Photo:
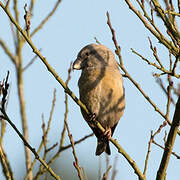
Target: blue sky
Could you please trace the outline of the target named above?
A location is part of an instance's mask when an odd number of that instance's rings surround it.
[[[141,22],[130,10],[124,1],[92,0],[78,0],[74,1],[66,0],[61,3],[56,13],[40,31],[31,40],[47,59],[49,63],[64,81],[67,77],[67,72],[71,61],[75,60],[77,55],[81,48],[88,44],[95,42],[94,37],[113,51],[115,49],[111,38],[111,34],[107,24],[106,12],[110,12],[111,22],[116,32],[116,36],[119,44],[122,50],[122,55],[125,66],[134,79],[138,82],[146,93],[164,113],[166,108],[166,97],[152,75],[153,72],[158,72],[132,53],[130,49],[133,48],[149,59],[154,61],[151,51],[149,47],[148,37],[150,37],[153,43],[157,48],[159,57],[168,68],[168,51],[146,30]],[[65,107],[64,102],[64,90],[51,75],[43,64],[40,59],[36,59],[32,66],[24,72],[24,86],[26,102],[26,108],[30,139],[30,144],[37,149],[42,136],[41,124],[42,124],[41,116],[44,112],[45,121],[48,122],[54,87],[57,91],[57,97],[55,111],[51,128],[48,140],[49,147],[59,140],[63,124]],[[115,131],[114,136],[118,140],[121,145],[137,163],[141,170],[143,170],[151,130],[156,130],[164,120],[161,117],[146,100],[129,80],[125,78],[124,83],[126,95],[126,107],[124,115],[121,119]],[[17,98],[16,76],[13,65],[0,47],[0,68],[1,66],[0,77],[1,80],[5,77],[7,70],[10,70],[10,76],[11,92],[7,111],[10,117],[17,127],[21,130],[18,99]],[[8,124],[5,137],[4,144],[9,160],[11,160],[16,179],[21,179],[25,171],[23,146],[21,141]],[[80,165],[84,167],[88,175],[92,173],[98,176],[99,157],[95,157],[96,142],[96,138],[92,137],[75,147],[79,158]],[[71,131],[75,140],[76,140],[92,132],[83,119],[81,115],[79,107],[69,98],[69,111],[68,120]],[[136,175],[128,163],[117,151],[115,147],[111,144],[112,155],[110,157],[110,163],[113,164],[114,158],[118,156],[117,169],[118,170],[116,179],[137,179]],[[31,31],[37,26],[53,7],[56,1],[48,2],[40,0],[35,3],[33,15],[31,22]],[[155,179],[162,155],[163,151],[158,147],[152,144],[147,173],[147,179]],[[0,36],[6,43],[14,53],[13,43],[8,19],[3,10],[0,8]],[[167,172],[167,179],[179,180],[179,174],[180,162],[172,155]],[[57,171],[61,177],[63,167],[62,160],[68,160],[66,163],[68,167],[73,169],[73,173],[76,174],[72,164],[73,157],[70,149],[65,153],[57,161],[59,168]],[[78,88],[77,83],[80,75],[80,71],[73,71],[69,87],[79,98]],[[24,67],[34,56],[30,47],[26,44],[23,49],[23,60]],[[22,0],[18,4],[20,12],[21,26],[24,27],[24,4],[31,2]],[[169,130],[168,125],[155,139],[162,145],[165,130]],[[177,137],[173,151],[178,152],[180,148],[179,137]],[[105,170],[105,155],[102,155],[101,160],[103,173]],[[163,23],[157,18],[157,24],[164,33]],[[173,118],[174,106],[171,106],[170,116]],[[70,144],[67,137],[64,144]],[[0,179],[4,178],[1,170],[0,175]],[[178,82],[174,79],[176,87]],[[166,83],[166,77],[162,78]]]

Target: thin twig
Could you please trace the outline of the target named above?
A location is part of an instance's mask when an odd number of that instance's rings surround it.
[[[16,63],[16,59],[14,55],[12,54],[10,50],[7,46],[5,42],[0,38],[0,44],[2,48],[6,54],[7,56],[8,54],[8,56],[15,65]]]
[[[108,23],[106,24],[108,24],[110,29],[112,33],[112,37],[114,44],[116,48],[116,50],[115,51],[119,59],[120,63],[120,67],[123,71],[125,74],[125,75],[137,88],[148,102],[154,107],[155,111],[156,111],[167,121],[170,126],[171,124],[171,123],[169,119],[167,119],[166,115],[161,111],[160,110],[157,106],[145,93],[140,86],[130,75],[127,71],[125,67],[124,66],[121,54],[121,49],[119,45],[118,47],[117,41],[115,36],[115,32],[111,25],[110,21],[109,23],[110,20],[109,13],[107,13]],[[180,132],[177,133],[180,134]]]
[[[10,8],[9,7],[10,0],[7,0],[6,5],[6,9]]]
[[[52,121],[52,117],[54,112],[56,99],[56,89],[54,89],[53,96],[52,104],[50,113],[47,127],[46,132],[45,130],[46,136],[48,134],[50,130],[50,126]]]
[[[84,177],[85,180],[88,180],[86,173],[84,168],[82,166],[82,169]]]
[[[154,134],[152,130],[151,133],[150,139],[148,143],[148,150],[146,156],[144,169],[143,174],[145,175],[146,174],[148,162],[151,150],[151,145],[154,140],[155,136],[160,133],[163,128],[167,125],[167,122],[165,121],[164,120],[163,124],[161,124],[157,130],[156,130]]]
[[[44,114],[42,114],[42,126],[41,126],[43,134],[42,139],[43,144],[44,148],[44,151],[43,160],[45,160],[46,156],[47,142],[47,136],[45,126],[44,118]]]
[[[161,62],[157,54],[157,50],[155,46],[154,48],[151,40],[149,36],[148,38],[150,44],[150,48],[153,52],[153,56],[154,56],[156,60],[159,64],[162,69],[164,69],[164,67]]]
[[[176,74],[175,71],[176,68],[179,61],[179,56],[177,56],[172,69],[172,74]]]
[[[149,24],[139,11],[136,9],[130,1],[131,0],[125,0],[125,2],[126,2],[130,9],[131,10],[135,13],[142,22],[147,29],[158,39],[160,43],[161,43],[165,46],[170,50],[172,50],[172,54],[176,56],[179,52],[178,48],[173,45],[172,42],[167,39],[157,28],[153,22],[149,21],[151,23]],[[144,14],[147,15],[147,14],[148,13]]]
[[[43,144],[44,148],[43,160],[45,160],[47,156],[47,153],[55,147],[57,146],[57,143],[56,143],[52,146],[49,148],[47,146],[47,136],[50,130],[50,126],[52,121],[52,118],[55,106],[56,98],[56,89],[54,89],[53,96],[52,104],[50,113],[48,123],[47,128],[45,128],[44,117],[42,113],[42,122],[43,120],[42,127],[43,133],[42,140],[41,142],[38,150],[40,150],[40,149],[42,146]],[[41,164],[39,168],[39,169],[34,178],[35,179],[39,179],[41,174],[42,174],[43,170],[43,166]]]
[[[11,168],[9,161],[6,155],[3,147],[1,143],[0,145],[0,160],[2,168],[3,173],[7,180],[14,180],[14,175]]]
[[[67,107],[65,113],[64,118],[64,122],[63,129],[61,133],[60,143],[59,150],[63,147],[65,137],[66,129],[65,120],[66,122],[68,112],[68,108]],[[67,86],[71,78],[72,66],[72,61],[70,64],[70,68],[68,70],[68,76],[66,81],[65,83]],[[65,96],[65,102],[67,99],[67,93]],[[60,155],[60,152],[59,153]]]
[[[68,111],[68,96],[69,95],[65,94],[65,116],[64,121],[68,134],[69,139],[72,146],[73,154],[75,161],[74,160],[73,164],[77,171],[79,179],[81,180],[83,179],[81,171],[81,167],[79,165],[79,161],[77,157],[75,149],[74,140],[72,135],[70,131],[70,129],[68,125],[67,117]],[[68,71],[68,77],[66,81],[66,84],[67,86],[71,78],[72,66],[72,61],[70,64],[70,67]]]
[[[156,142],[157,141],[153,140],[152,143],[156,145],[162,149],[165,150],[165,147],[164,147]],[[173,155],[178,159],[180,159],[180,156],[178,155],[174,152],[172,152],[172,156]]]
[[[68,134],[70,142],[71,142],[72,147],[73,151],[73,155],[75,160],[73,163],[73,164],[76,169],[77,170],[79,179],[82,180],[83,178],[82,179],[81,167],[79,165],[79,161],[76,154],[75,149],[75,147],[73,137],[71,133],[70,132],[70,131],[67,121],[65,122]]]
[[[169,18],[168,18],[164,12],[164,10],[161,6],[157,0],[151,0],[155,8],[154,8],[155,10],[158,14],[160,18],[161,18],[165,25],[168,31],[170,31],[170,32],[172,35],[176,40],[179,45],[180,41],[179,43],[180,40],[180,34],[177,30],[175,25],[174,27],[174,23],[171,22]]]
[[[31,34],[31,37],[41,29],[43,28],[43,27],[53,15],[56,11],[62,0],[57,0],[57,1],[51,12],[45,17],[39,25],[35,28]]]
[[[31,12],[31,15],[34,8],[35,0],[31,0],[29,11]]]
[[[88,138],[93,136],[95,134],[93,133],[90,134],[85,136],[74,142],[74,145],[78,144],[84,141]],[[70,145],[62,146],[61,149],[58,151],[61,152],[68,149],[72,147],[72,144],[68,144]],[[49,161],[48,165],[50,163]]]
[[[99,156],[98,170],[98,180],[101,180],[101,176],[102,168],[101,160],[101,156]]]
[[[18,7],[17,0],[14,0],[14,6],[13,6],[15,17],[17,23],[19,24],[19,14]],[[17,41],[16,47],[17,49],[17,45],[20,41],[20,34],[18,30],[19,29],[16,29],[16,33]]]
[[[157,82],[163,91],[166,95],[168,98],[168,92],[163,83],[162,79],[158,77],[156,77]],[[173,98],[171,96],[170,98],[172,99],[170,99],[173,104],[175,105],[175,102]],[[165,114],[165,116],[166,116],[166,115]]]
[[[103,175],[103,176],[102,180],[108,180],[108,175],[112,167],[113,166],[109,166],[106,171]]]
[[[148,63],[148,64],[153,66],[164,73],[172,75],[172,72],[165,69],[162,65],[160,66],[155,63],[154,63],[150,61],[146,58],[140,54],[132,48],[131,49],[132,53],[136,54],[138,56],[143,60]],[[180,78],[180,75],[174,74],[175,77]],[[160,63],[160,60],[159,61]]]
[[[0,117],[1,124],[1,128],[0,145],[0,159],[2,167],[3,172],[5,177],[9,180],[13,180],[14,178],[14,176],[10,163],[6,154],[3,147],[3,141],[5,133],[6,127],[6,122],[1,118]],[[2,81],[2,84],[0,80],[0,97],[2,94],[2,101],[0,103],[2,107],[2,108],[6,109],[8,100],[7,97],[8,96],[9,98],[9,89],[8,91],[9,85],[8,81],[9,75],[9,70],[6,77],[7,78]]]
[[[58,144],[57,142],[50,147],[46,149],[46,152],[48,152],[55,148]]]
[[[114,160],[114,162],[113,167],[111,180],[115,180],[115,179],[117,172],[117,168],[118,156],[116,156]]]
[[[16,132],[23,142],[26,147],[35,155],[36,159],[38,159],[43,165],[50,173],[54,178],[60,180],[60,177],[56,175],[53,171],[46,163],[46,162],[41,159],[33,147],[31,146],[30,145],[20,132],[12,121],[11,121],[6,113],[5,108],[5,104],[7,100],[7,99],[9,84],[8,82],[9,72],[8,72],[5,82],[2,88],[2,96],[3,94],[2,101],[0,110],[2,114],[1,116],[0,114],[0,118],[1,118],[7,121],[10,125]]]
[[[110,162],[109,157],[106,153],[105,155],[106,159],[106,171],[110,165],[108,164],[110,164],[109,160]]]
[[[148,150],[146,156],[144,169],[143,174],[146,175],[147,167],[150,154],[151,150],[152,137],[152,133],[153,133],[151,130],[151,135],[150,139],[148,143]]]
[[[97,44],[101,44],[95,36],[94,38]]]
[[[25,13],[24,17],[25,21],[25,25],[26,29],[25,27],[27,34],[27,36],[30,36],[30,28],[32,15],[30,11],[27,10],[27,5],[26,3],[24,7]]]
[[[38,56],[36,54],[30,61],[23,69],[23,72],[26,70],[34,63]],[[40,50],[41,52],[41,49]]]
[[[171,91],[173,87],[173,82],[171,80],[171,76],[168,75],[168,80],[169,84],[167,90],[167,99],[166,112],[166,117],[169,118],[170,108],[171,101],[172,97],[171,95]]]
[[[7,115],[6,112],[2,111],[4,110],[2,108],[1,111],[3,115],[0,116],[0,118],[1,118],[7,121],[10,125],[16,132],[23,142],[26,147],[28,147],[35,156],[38,161],[42,164],[43,164],[43,165],[51,175],[53,177],[58,180],[60,180],[60,177],[54,173],[54,172],[47,164],[44,160],[40,158],[40,157],[37,153],[35,149],[36,148],[31,147],[30,145],[23,136],[20,132],[16,127],[14,123],[12,123],[12,122]]]

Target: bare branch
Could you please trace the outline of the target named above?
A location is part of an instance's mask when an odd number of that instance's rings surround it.
[[[178,48],[173,45],[171,41],[167,40],[168,39],[163,36],[163,35],[154,24],[154,23],[153,22],[149,21],[151,22],[149,23],[153,23],[153,24],[150,25],[138,10],[134,7],[130,1],[131,0],[125,0],[129,7],[138,17],[142,22],[147,29],[158,39],[160,43],[161,43],[165,46],[170,50],[172,50],[172,54],[176,56],[179,53]],[[146,17],[147,12],[145,15]]]
[[[101,44],[95,36],[94,38],[97,44]]]
[[[43,160],[45,160],[47,156],[47,153],[57,146],[59,144],[57,143],[56,143],[49,148],[47,146],[47,136],[50,130],[50,126],[52,121],[52,118],[55,106],[56,98],[56,89],[54,89],[53,96],[52,104],[50,113],[48,123],[47,128],[45,128],[44,116],[42,113],[42,128],[43,134],[41,142],[38,149],[38,155],[44,145],[44,149]],[[44,166],[40,165],[39,169],[34,178],[35,179],[36,179],[40,178],[40,176],[43,172],[43,167]],[[31,165],[31,170],[35,164],[35,159]],[[27,178],[27,174],[26,176],[25,180]]]
[[[175,74],[175,70],[180,59],[179,56],[177,56],[175,61],[174,64],[173,68],[172,69],[172,74]]]
[[[68,87],[65,83],[55,71],[49,64],[45,57],[41,54],[41,53],[35,46],[32,41],[27,35],[25,32],[15,20],[12,15],[11,15],[9,11],[6,11],[5,7],[4,6],[0,0],[0,5],[8,16],[9,17],[11,21],[16,27],[20,32],[32,49],[35,54],[39,57],[47,68],[48,70],[55,78],[61,85],[64,89],[66,93],[70,95],[73,100],[82,108],[84,109],[87,114],[91,114],[90,113],[86,107],[74,94]]]
[[[81,167],[79,166],[79,162],[78,158],[76,154],[74,140],[72,135],[70,131],[70,129],[68,125],[67,117],[68,111],[68,96],[69,95],[65,94],[65,116],[64,121],[68,134],[69,139],[72,146],[73,154],[75,161],[74,160],[73,164],[77,171],[79,179],[81,180],[83,179],[81,171]],[[70,67],[68,71],[68,77],[66,81],[66,84],[67,86],[71,78],[72,66],[72,61],[70,64]]]
[[[5,174],[6,179],[10,180],[14,180],[14,174],[13,173],[8,159],[3,148],[2,144],[0,144],[0,161],[2,166],[3,172],[4,176]]]
[[[164,150],[165,148],[159,144],[154,140],[151,142],[156,145],[162,149]],[[178,159],[180,159],[180,156],[178,155],[174,152],[172,152],[172,156],[173,155]]]
[[[24,7],[25,15],[24,16],[26,28],[25,28],[28,36],[30,36],[30,28],[32,15],[31,12],[27,10],[27,5],[26,3]]]
[[[178,4],[179,14],[180,12],[180,0],[178,0]]]
[[[36,54],[30,61],[23,69],[24,72],[26,70],[34,63],[38,56]]]
[[[42,164],[43,164],[43,165],[51,175],[53,177],[58,180],[60,180],[60,177],[54,173],[52,169],[48,166],[44,160],[42,160],[35,150],[36,149],[30,146],[30,145],[23,136],[20,132],[12,122],[7,115],[6,112],[4,112],[1,108],[1,111],[3,115],[1,116],[0,117],[7,121],[16,132],[23,142],[26,147],[28,147],[35,156],[38,161]]]
[[[48,63],[45,57],[43,57],[41,53],[39,51],[34,45],[31,40],[21,28],[17,22],[15,20],[10,13],[11,12],[6,11],[2,3],[0,1],[0,5],[6,13],[10,19],[11,21],[16,27],[20,32],[25,39],[31,47],[33,50],[43,62],[46,66],[47,68],[56,79],[62,86],[65,90],[66,93],[70,95],[73,100],[82,108],[83,108],[87,114],[91,114],[93,113],[89,112],[85,105],[81,102],[67,86],[64,82],[57,74],[53,69]],[[135,171],[136,175],[137,173],[139,177],[139,179],[144,180],[145,178],[141,171],[138,167],[134,160],[128,155],[122,147],[118,144],[117,140],[115,140],[112,138],[110,138],[110,140],[116,147],[120,153],[124,156]],[[101,126],[99,122],[95,121],[94,120],[95,125],[103,132],[106,130]],[[120,52],[119,55],[120,57]],[[120,50],[119,48],[118,50]],[[157,110],[157,107],[156,108]]]
[[[172,151],[175,140],[178,130],[178,128],[180,124],[180,97],[179,97],[177,102],[172,124],[168,135],[167,142],[166,142],[164,151],[163,155],[158,172],[157,173],[156,179],[159,180],[163,180],[166,174],[166,172],[168,165],[171,153],[172,153]]]
[[[146,175],[147,167],[150,154],[151,150],[152,136],[152,132],[151,130],[151,135],[150,139],[148,143],[148,150],[146,156],[144,169],[143,174]]]
[[[112,177],[111,180],[115,180],[115,179],[117,172],[117,165],[118,157],[116,156],[114,160],[113,169],[112,173]]]
[[[73,164],[76,169],[77,170],[79,179],[82,180],[83,178],[82,179],[81,167],[79,165],[79,161],[76,154],[75,149],[75,147],[73,137],[71,133],[70,132],[70,131],[67,121],[65,121],[66,126],[69,138],[70,141],[72,146],[73,151],[73,155],[75,160],[73,163]]]
[[[12,121],[11,121],[6,113],[5,108],[6,99],[9,86],[8,82],[9,72],[8,75],[7,75],[5,83],[2,89],[2,94],[3,94],[1,106],[0,110],[2,114],[1,116],[0,114],[0,118],[1,118],[7,121],[10,125],[16,132],[23,142],[26,147],[30,149],[33,154],[35,155],[36,159],[38,159],[43,165],[50,173],[55,179],[60,180],[60,177],[56,175],[53,171],[46,163],[46,162],[41,159],[35,150],[35,149],[30,146],[30,145],[20,132]]]
[[[151,145],[154,140],[155,136],[160,133],[163,128],[167,125],[167,122],[165,121],[164,120],[163,124],[161,124],[157,130],[156,130],[154,134],[152,130],[151,133],[150,139],[148,143],[148,149],[145,161],[145,164],[143,174],[145,175],[146,174],[148,162],[151,150]]]
[[[7,0],[6,5],[6,9],[8,9],[10,1],[11,0]]]
[[[169,118],[170,108],[171,101],[172,97],[171,95],[171,91],[173,87],[173,82],[171,80],[171,76],[168,75],[168,80],[169,84],[167,90],[167,99],[166,112],[166,117]]]
[[[158,77],[156,77],[156,80],[159,85],[163,91],[166,95],[168,97],[169,97],[167,89],[166,89],[164,84],[163,83],[162,79]],[[175,102],[173,98],[171,96],[171,99],[170,99],[173,104],[175,105]]]
[[[14,0],[14,7],[13,7],[16,21],[19,25],[19,14],[18,7],[17,0]],[[16,33],[17,41],[20,42],[20,34],[18,30],[16,28]],[[16,43],[16,45],[17,45],[17,44]],[[17,47],[16,46],[16,48],[17,48]]]
[[[42,28],[45,24],[50,18],[50,17],[54,16],[53,15],[56,11],[62,0],[57,0],[57,1],[54,7],[50,13],[46,16],[44,20],[42,20],[42,21],[34,30],[31,34],[31,37],[41,29],[42,29]]]
[[[166,115],[161,111],[160,110],[156,105],[145,93],[140,86],[130,75],[124,66],[121,54],[121,50],[119,45],[118,47],[117,41],[115,36],[115,32],[111,25],[111,23],[108,23],[110,29],[112,33],[113,38],[111,38],[116,40],[114,41],[113,41],[116,48],[116,50],[115,51],[119,59],[120,63],[120,67],[125,74],[125,78],[126,76],[137,88],[149,103],[154,107],[155,111],[156,111],[167,121],[170,126],[171,124],[171,123],[169,119],[167,119]],[[111,18],[108,18],[108,22],[110,19]],[[180,132],[179,133],[180,135]]]
[[[0,38],[0,44],[6,55],[7,53],[8,56],[15,65],[17,64],[15,56],[14,56],[6,45],[4,41]]]
[[[151,40],[148,36],[149,44],[150,42],[150,47],[153,52],[153,56],[154,56],[156,60],[159,64],[162,69],[164,69],[164,67],[161,62],[157,54],[157,50],[155,46],[154,48]]]
[[[14,175],[12,171],[10,163],[6,154],[3,147],[3,140],[6,128],[6,122],[0,117],[1,124],[1,128],[0,145],[0,159],[4,175],[7,179],[11,179],[12,180],[14,179]],[[9,97],[8,95],[9,89],[8,91],[9,87],[8,79],[9,77],[9,70],[6,77],[6,79],[4,79],[2,83],[0,81],[0,97],[2,94],[2,99],[0,103],[1,104],[1,108],[5,110],[5,109],[7,105],[7,97]]]
[[[29,11],[31,12],[31,15],[34,7],[35,1],[36,0],[31,0]]]
[[[167,18],[167,16],[165,14],[163,9],[157,0],[150,0],[152,1],[156,11],[160,17],[163,21],[168,30],[170,31],[173,36],[176,40],[179,46],[180,44],[180,34],[177,30],[175,25],[174,27],[174,23],[169,20],[171,19]]]
[[[109,166],[106,171],[103,175],[103,176],[102,180],[108,180],[108,175],[112,167],[113,166]]]

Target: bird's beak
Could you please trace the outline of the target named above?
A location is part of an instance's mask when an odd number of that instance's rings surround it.
[[[73,65],[73,69],[80,70],[82,68],[81,65],[81,61],[78,57],[74,62]]]

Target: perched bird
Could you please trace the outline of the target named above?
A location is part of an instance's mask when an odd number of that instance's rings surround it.
[[[120,119],[123,114],[125,106],[125,96],[123,84],[123,80],[119,70],[118,64],[115,59],[114,55],[110,49],[103,45],[89,44],[82,49],[78,54],[77,58],[73,64],[73,69],[82,70],[80,78],[78,82],[80,96],[80,100],[84,103],[89,111],[94,114],[96,119],[105,129],[105,133],[103,133],[96,127],[88,123],[93,131],[97,138],[97,142],[96,155],[99,155],[105,151],[109,155],[111,154],[109,144],[109,139],[112,135]],[[85,111],[81,108],[81,112],[85,120],[88,122],[90,118]]]

